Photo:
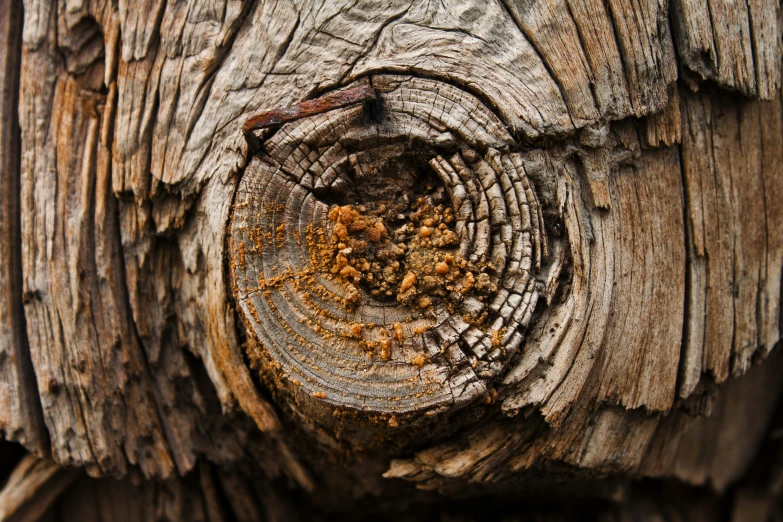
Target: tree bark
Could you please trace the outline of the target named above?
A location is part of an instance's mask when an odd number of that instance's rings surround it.
[[[136,2],[9,0],[0,14],[2,98],[0,156],[0,428],[9,456],[20,443],[27,455],[9,462],[0,510],[8,520],[289,520],[312,517],[574,519],[770,520],[780,516],[783,361],[776,352],[783,323],[783,109],[781,105],[779,3],[761,0],[736,5],[718,0],[590,0],[395,2]]]

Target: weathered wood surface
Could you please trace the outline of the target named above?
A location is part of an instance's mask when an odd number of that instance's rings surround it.
[[[21,153],[18,112],[20,71],[21,67],[21,41],[22,7],[21,2],[10,2],[0,15],[0,33],[2,40],[0,51],[0,85],[2,89],[2,100],[0,104],[0,192],[2,199],[0,206],[0,232],[2,236],[2,253],[0,257],[0,294],[2,301],[0,308],[0,401],[0,429],[5,439],[23,443],[30,451],[40,455],[46,450],[47,440],[25,330],[24,312],[22,308],[22,289],[19,184],[19,171]]]
[[[0,519],[10,522],[32,522],[41,518],[62,493],[80,474],[79,470],[63,468],[52,461],[38,458],[32,455],[27,455],[17,464],[0,493]]]
[[[0,13],[0,430],[6,438],[62,466],[83,468],[95,478],[112,476],[125,482],[79,481],[73,499],[114,491],[116,503],[79,506],[64,495],[61,510],[95,510],[82,518],[112,520],[161,488],[172,492],[172,505],[152,507],[165,519],[287,519],[285,512],[264,514],[264,501],[247,503],[277,477],[349,501],[365,495],[392,498],[413,487],[442,493],[517,491],[540,475],[591,482],[606,479],[594,496],[616,498],[634,477],[674,479],[724,492],[744,476],[765,442],[781,386],[781,362],[772,349],[780,342],[783,239],[783,108],[777,2],[759,0],[740,5],[716,0],[426,2],[126,2],[26,0],[23,11],[15,1]],[[329,218],[336,202],[370,194],[361,188],[407,168],[429,173],[445,190],[459,244],[435,248],[414,234],[397,236],[433,262],[408,278],[419,285],[426,275],[451,292],[374,299],[366,275],[352,275],[360,259],[341,253],[352,270],[336,269],[341,217]],[[350,105],[258,133],[260,154],[253,158],[241,130],[248,117],[352,85],[368,84],[379,93],[379,102]],[[447,253],[473,264],[437,272]],[[294,501],[269,489],[268,511]],[[466,282],[468,270],[491,292],[474,293]],[[751,485],[737,501],[751,512],[756,504]]]

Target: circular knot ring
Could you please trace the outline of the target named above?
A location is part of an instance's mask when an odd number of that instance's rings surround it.
[[[378,103],[346,107],[284,125],[264,144],[263,151],[249,163],[236,192],[229,239],[231,278],[238,307],[254,340],[247,353],[251,366],[304,417],[347,433],[346,425],[368,423],[388,427],[418,425],[452,413],[477,400],[492,400],[492,385],[519,347],[541,291],[535,275],[547,250],[542,214],[513,139],[501,121],[473,95],[446,83],[413,77],[385,75],[370,78],[379,96]]]

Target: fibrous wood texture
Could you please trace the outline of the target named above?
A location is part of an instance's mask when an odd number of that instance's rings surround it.
[[[21,37],[22,7],[19,2],[10,2],[0,15],[0,34],[2,38],[0,64],[0,85],[2,89],[2,102],[0,110],[0,191],[3,200],[0,209],[0,229],[3,246],[0,264],[0,293],[2,300],[0,311],[0,392],[3,406],[0,410],[0,427],[6,439],[23,443],[33,452],[40,454],[44,451],[47,443],[25,331],[25,321],[22,306],[21,283],[21,253],[19,188],[20,142],[19,123],[17,109],[19,98],[19,79],[21,60]]]
[[[672,480],[724,492],[743,477],[764,443],[780,389],[781,276],[783,271],[783,138],[777,1],[756,1],[736,6],[719,0],[354,2],[127,2],[27,0],[0,13],[2,104],[0,108],[0,232],[0,431],[42,458],[120,482],[78,480],[73,498],[113,490],[120,506],[173,490],[171,506],[157,506],[164,519],[282,518],[250,498],[269,486],[268,509],[294,502],[276,481],[344,500],[341,509],[363,495],[391,499],[417,488],[451,494],[513,491],[534,497],[543,489],[620,499],[633,478]],[[375,99],[326,110],[333,96],[312,104],[320,110],[250,135],[250,146],[241,130],[249,116],[362,85]],[[750,483],[737,505],[756,505]],[[56,509],[88,509],[65,500]]]
[[[39,459],[31,455],[26,455],[16,466],[8,478],[0,495],[0,518],[5,521],[25,522],[38,520],[46,512],[49,507],[79,474],[78,470],[70,469],[64,469],[55,463],[45,459]]]
[[[250,164],[239,187],[231,223],[230,254],[238,304],[266,353],[250,353],[255,365],[278,365],[301,399],[311,396],[330,404],[324,416],[338,418],[343,432],[352,411],[374,414],[393,426],[450,412],[489,394],[488,388],[516,352],[537,303],[542,286],[533,275],[542,271],[542,246],[546,241],[543,219],[520,154],[507,152],[513,141],[498,119],[474,97],[440,82],[395,76],[373,76],[370,83],[380,94],[380,122],[367,122],[362,106],[332,112],[287,128],[265,143],[265,152]],[[372,177],[387,175],[386,165],[402,170],[406,154],[435,170],[454,210],[454,245],[424,263],[435,264],[449,254],[451,264],[441,261],[445,274],[437,278],[434,270],[416,269],[416,256],[426,256],[424,248],[404,258],[405,266],[389,265],[410,279],[410,291],[431,279],[439,285],[454,283],[449,295],[428,304],[407,304],[402,284],[397,302],[382,302],[367,296],[355,304],[359,277],[333,278],[334,255],[325,239],[336,234],[344,219],[331,224],[329,216],[342,210],[321,201],[347,185],[368,183]],[[447,242],[449,230],[434,229],[431,237],[425,219],[413,231],[431,248]],[[447,278],[459,273],[460,258],[464,267],[490,263],[490,269],[457,282]],[[490,298],[469,292],[484,277],[495,290]],[[397,241],[406,239],[408,227],[387,231]],[[400,248],[392,240],[369,239],[387,249]],[[543,278],[543,287],[558,285]],[[360,242],[344,240],[358,250]],[[353,248],[344,246],[336,256]]]

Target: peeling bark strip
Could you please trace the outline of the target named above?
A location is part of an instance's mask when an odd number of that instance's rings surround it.
[[[239,309],[261,344],[247,353],[255,369],[270,378],[285,397],[280,399],[307,417],[337,428],[347,438],[351,423],[357,426],[354,444],[370,444],[374,431],[359,429],[364,422],[394,428],[404,424],[441,420],[482,397],[492,402],[492,384],[518,349],[542,291],[552,284],[542,210],[519,155],[508,151],[514,142],[499,120],[473,96],[441,82],[407,77],[374,76],[371,84],[380,92],[378,123],[358,107],[332,111],[285,126],[264,145],[264,152],[249,165],[238,188],[231,224],[231,273]],[[407,228],[394,204],[417,198],[418,184],[440,185],[447,209],[427,214],[437,191],[418,209]],[[380,198],[383,209],[369,222],[346,221],[343,214],[367,207]],[[405,254],[382,270],[373,268],[398,249]],[[367,250],[373,243],[386,246],[374,253],[357,252],[357,263],[347,264],[353,250]],[[368,227],[367,241],[349,240],[349,233]],[[394,281],[400,281],[396,300],[385,300]],[[373,292],[360,290],[360,281],[369,282]],[[446,220],[437,228],[438,212],[445,212]],[[415,237],[405,244],[408,230]],[[453,222],[455,234],[445,225]]]

